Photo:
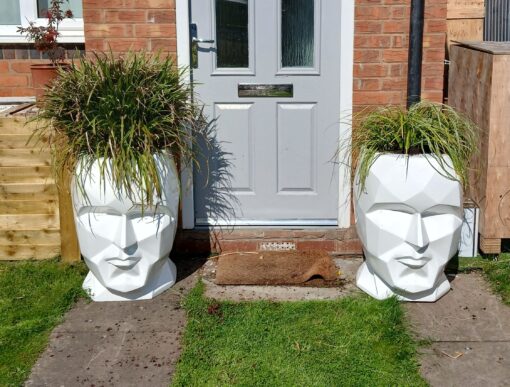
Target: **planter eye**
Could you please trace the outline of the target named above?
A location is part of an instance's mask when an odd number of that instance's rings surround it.
[[[415,209],[409,206],[402,203],[376,203],[369,209],[369,213],[382,210],[402,213],[409,214],[413,214],[417,212]]]

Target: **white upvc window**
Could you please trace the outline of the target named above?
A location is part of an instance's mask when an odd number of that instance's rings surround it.
[[[47,26],[47,20],[44,16],[50,0],[0,0],[0,43],[20,43],[27,42],[26,37],[17,32],[18,26],[28,27],[30,21],[34,21],[37,26]],[[84,43],[84,25],[83,21],[81,0],[69,0],[69,7],[75,15],[73,19],[66,19],[61,22],[59,26],[60,38],[57,40],[62,43]],[[64,10],[68,9],[68,4],[64,2]]]

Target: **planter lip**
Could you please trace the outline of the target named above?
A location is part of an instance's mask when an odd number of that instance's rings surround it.
[[[398,153],[384,152],[383,152],[377,152],[376,155],[377,158],[382,157],[396,158],[396,159],[400,158],[404,159],[407,158],[422,159],[420,158],[429,159],[434,159],[436,158],[434,154],[432,153],[409,154]],[[445,154],[442,154],[442,158],[446,159],[450,159],[449,155]]]

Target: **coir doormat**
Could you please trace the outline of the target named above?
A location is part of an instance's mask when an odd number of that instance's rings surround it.
[[[332,281],[337,278],[337,269],[331,257],[326,252],[308,251],[287,251],[285,252],[230,253],[219,257],[216,275],[216,283],[220,285],[278,285],[303,283],[315,277],[321,277],[325,280]]]

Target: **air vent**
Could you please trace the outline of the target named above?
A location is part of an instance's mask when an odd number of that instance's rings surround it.
[[[259,245],[259,251],[283,251],[296,250],[296,244],[293,242],[261,242]]]

